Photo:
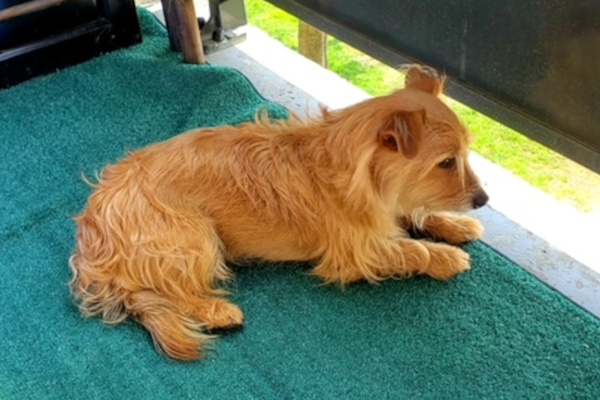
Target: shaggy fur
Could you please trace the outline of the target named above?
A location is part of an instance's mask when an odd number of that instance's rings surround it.
[[[487,198],[468,164],[467,155],[470,136],[453,112],[439,99],[443,82],[427,69],[415,66],[408,70],[405,88],[390,95],[366,101],[343,110],[327,112],[313,121],[271,121],[261,117],[254,123],[192,131],[132,153],[128,157],[104,169],[83,213],[77,217],[77,247],[69,262],[73,272],[71,287],[84,316],[101,315],[106,323],[119,323],[131,316],[149,330],[158,350],[173,358],[188,360],[200,357],[202,348],[211,338],[207,331],[237,327],[244,323],[241,309],[226,300],[222,282],[232,277],[225,262],[246,259],[312,261],[315,266],[313,273],[327,282],[346,284],[359,280],[375,282],[392,277],[407,277],[424,274],[443,281],[469,269],[469,254],[452,245],[481,237],[482,225],[468,216],[455,214],[485,205]],[[411,239],[408,232],[415,231],[446,243]]]

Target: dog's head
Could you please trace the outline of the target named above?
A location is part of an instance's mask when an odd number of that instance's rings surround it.
[[[389,207],[395,207],[398,214],[409,214],[419,211],[458,211],[462,212],[481,207],[487,203],[488,197],[480,185],[468,162],[468,154],[471,136],[454,112],[439,98],[442,93],[444,80],[432,70],[419,66],[412,66],[407,70],[405,88],[390,95],[365,102],[354,108],[353,137],[360,137],[364,148],[353,156],[358,159],[369,153],[368,171],[371,181]],[[366,178],[357,172],[352,187],[357,188],[357,181]],[[367,151],[366,142],[371,145]],[[360,131],[370,132],[360,135]]]

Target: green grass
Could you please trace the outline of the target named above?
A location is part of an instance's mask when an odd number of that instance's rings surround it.
[[[475,135],[476,139],[473,145],[473,150],[489,160],[505,168],[534,186],[550,194],[555,198],[573,205],[582,211],[589,212],[600,208],[600,176],[589,170],[483,115],[455,101],[450,101],[451,106]],[[403,85],[403,76],[397,71],[332,37],[328,37],[328,68],[356,86],[375,96],[386,94]],[[298,50],[297,30],[299,20],[262,0],[246,0],[249,22],[292,49]]]

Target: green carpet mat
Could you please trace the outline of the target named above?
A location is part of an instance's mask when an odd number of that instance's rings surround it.
[[[74,225],[70,218],[84,207],[90,189],[80,180],[126,152],[194,127],[234,123],[251,119],[257,108],[270,107],[275,114],[284,115],[282,110],[265,102],[239,73],[221,67],[181,65],[179,56],[170,52],[165,31],[144,11],[141,15],[145,40],[141,45],[0,92],[0,399],[316,399],[600,399],[600,322],[479,242],[466,246],[473,259],[473,270],[446,284],[425,278],[385,282],[379,285],[357,284],[345,289],[321,286],[319,281],[306,275],[308,265],[258,265],[234,267],[237,277],[230,288],[248,318],[243,330],[223,335],[205,360],[189,363],[174,362],[157,355],[147,332],[133,322],[108,328],[97,319],[81,319],[66,286],[71,274],[67,262],[74,245]]]

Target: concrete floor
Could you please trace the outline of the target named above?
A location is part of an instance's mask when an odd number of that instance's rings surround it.
[[[557,201],[476,154],[472,154],[471,164],[485,186],[491,198],[489,206],[471,213],[482,220],[486,228],[484,242],[575,302],[588,311],[600,318],[600,254],[593,238],[594,228],[600,226],[600,218],[582,214],[570,207]],[[334,109],[347,106],[370,97],[369,95],[333,73],[304,58],[252,26],[242,28],[248,37],[242,44],[208,55],[207,59],[210,64],[232,67],[245,75],[263,97],[285,107],[300,116],[315,115],[321,105]],[[155,5],[150,9],[160,15],[160,6]]]

